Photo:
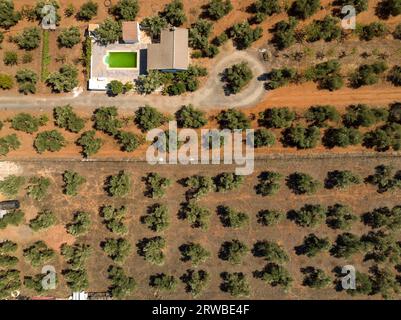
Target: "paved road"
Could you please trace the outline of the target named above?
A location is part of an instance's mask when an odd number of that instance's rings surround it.
[[[45,97],[31,96],[14,96],[0,97],[0,110],[9,109],[16,109],[39,108],[44,110],[52,108],[58,105],[70,104],[74,106],[88,108],[92,109],[100,106],[113,105],[122,109],[133,110],[145,104],[150,104],[162,110],[171,112],[177,110],[180,106],[191,103],[206,110],[214,108],[241,107],[250,106],[256,104],[262,100],[266,94],[264,87],[264,83],[257,78],[266,73],[265,65],[258,58],[257,51],[240,51],[230,50],[230,51],[222,53],[216,61],[216,65],[208,78],[207,82],[202,88],[195,92],[187,95],[175,97],[157,95],[141,96],[133,93],[114,97],[109,97],[103,92],[85,92],[75,98],[73,94],[63,95],[52,95]],[[223,85],[220,80],[220,74],[225,68],[242,61],[247,61],[253,72],[255,77],[248,86],[240,94],[228,96],[224,94]]]

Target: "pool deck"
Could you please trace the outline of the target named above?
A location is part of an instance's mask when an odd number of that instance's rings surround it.
[[[93,41],[92,46],[91,78],[91,79],[102,78],[106,78],[109,80],[118,80],[124,82],[133,81],[137,79],[139,75],[145,71],[140,65],[145,65],[146,69],[146,63],[144,63],[144,59],[146,59],[147,53],[147,48],[148,44],[146,43],[127,44],[119,43],[111,44],[106,46],[102,46]],[[137,69],[124,69],[120,68],[114,69],[109,69],[103,60],[109,51],[138,51],[137,64]]]

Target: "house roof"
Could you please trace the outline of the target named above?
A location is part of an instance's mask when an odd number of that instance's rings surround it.
[[[180,28],[162,29],[160,43],[156,44],[150,44],[148,48],[148,70],[184,70],[188,69],[189,62],[188,33],[188,29]]]
[[[139,42],[139,26],[138,22],[134,21],[124,21],[122,24],[122,33],[123,41],[126,42]]]

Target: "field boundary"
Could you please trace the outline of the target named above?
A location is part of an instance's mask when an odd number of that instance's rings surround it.
[[[388,159],[401,157],[401,152],[390,152],[383,154],[368,152],[364,153],[360,152],[361,153],[353,153],[333,154],[327,153],[304,155],[282,154],[261,155],[255,157],[254,162],[260,162],[268,160],[282,160],[286,161],[293,160],[308,160],[331,159],[339,159],[343,158],[354,159],[361,158],[380,159],[378,158]],[[1,159],[0,163],[5,162],[36,163],[40,162],[55,163],[70,162],[79,163],[77,162],[88,163],[119,163],[117,162],[126,163],[143,163],[148,164],[147,160],[139,159],[115,159],[111,158],[97,159],[61,158],[56,159],[50,158],[37,159],[33,158],[29,159],[8,158],[6,159]],[[208,164],[202,164],[192,164],[187,166],[203,166]],[[224,164],[224,159],[221,159],[220,165],[225,165]],[[168,163],[158,165],[169,165]],[[218,165],[220,164],[209,164],[211,165]],[[177,165],[183,166],[181,163]]]

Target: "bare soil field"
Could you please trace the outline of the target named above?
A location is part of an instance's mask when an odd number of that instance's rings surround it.
[[[202,295],[202,299],[231,299],[229,295],[219,290],[221,272],[244,272],[251,284],[251,299],[351,299],[349,295],[334,290],[334,284],[323,290],[309,289],[302,285],[301,267],[314,266],[324,269],[334,280],[333,268],[351,263],[359,270],[365,272],[371,264],[358,255],[346,260],[334,258],[327,253],[320,254],[314,258],[295,255],[294,247],[301,244],[304,236],[311,232],[334,241],[338,233],[324,225],[316,229],[298,227],[291,221],[285,220],[276,227],[264,227],[257,223],[256,214],[261,209],[277,209],[285,211],[298,208],[307,203],[329,205],[336,203],[348,204],[358,216],[380,206],[396,206],[401,192],[378,194],[372,186],[360,185],[344,191],[336,191],[323,189],[313,196],[296,196],[282,183],[279,193],[271,197],[257,196],[254,190],[260,171],[271,170],[287,175],[296,171],[308,173],[322,182],[329,170],[348,169],[364,177],[372,173],[377,164],[391,164],[397,169],[401,168],[401,158],[361,158],[357,157],[292,159],[285,157],[279,160],[257,160],[254,174],[245,178],[244,184],[237,190],[225,194],[211,193],[201,199],[200,204],[210,209],[212,213],[210,228],[207,232],[191,228],[188,222],[177,217],[180,204],[185,201],[185,188],[175,181],[195,174],[213,176],[223,172],[233,172],[234,166],[175,166],[163,165],[155,167],[141,162],[86,162],[66,161],[16,162],[11,165],[23,176],[41,175],[50,178],[52,182],[50,194],[41,202],[33,201],[22,193],[20,197],[27,222],[40,210],[49,209],[56,213],[59,223],[48,230],[35,233],[25,224],[19,227],[10,227],[0,232],[0,238],[16,241],[19,245],[18,254],[20,261],[18,268],[24,276],[40,273],[40,268],[32,268],[21,256],[23,248],[34,241],[40,239],[59,252],[60,243],[73,243],[74,238],[67,234],[64,228],[75,212],[84,210],[91,214],[92,224],[89,234],[78,238],[78,242],[83,242],[92,245],[93,253],[87,264],[90,286],[89,291],[104,292],[110,284],[107,278],[107,267],[113,263],[100,248],[100,241],[113,236],[102,223],[98,209],[104,205],[126,206],[128,210],[127,224],[129,228],[127,238],[132,246],[132,251],[123,266],[126,273],[133,276],[138,283],[138,288],[130,298],[141,299],[191,299],[190,294],[185,293],[184,286],[181,281],[175,293],[158,293],[148,285],[150,275],[162,272],[179,277],[191,266],[181,261],[178,247],[185,242],[198,242],[212,252],[211,259],[198,267],[208,271],[211,275],[210,285]],[[286,266],[294,279],[293,287],[287,294],[280,288],[270,287],[252,276],[253,271],[262,269],[265,264],[264,259],[253,257],[250,252],[241,264],[234,266],[219,259],[217,255],[222,242],[238,238],[251,248],[257,240],[272,240],[282,245],[290,256],[290,261]],[[166,261],[163,266],[152,266],[136,253],[136,243],[144,237],[151,237],[157,235],[165,237],[167,242]],[[168,205],[171,223],[167,231],[158,233],[151,231],[140,222],[140,217],[144,215],[148,206],[157,202]],[[126,198],[118,199],[108,197],[103,188],[106,177],[124,170],[130,174],[133,185],[131,193]],[[157,201],[144,196],[145,187],[141,178],[150,172],[155,172],[172,179],[173,183],[168,189],[165,197]],[[217,205],[227,205],[250,215],[250,226],[237,230],[223,227],[216,213]],[[74,170],[86,177],[87,182],[78,196],[69,197],[62,194],[62,174],[65,170]],[[57,269],[59,284],[57,290],[45,296],[67,297],[69,291],[60,272],[67,266],[59,254],[51,263]],[[361,236],[371,229],[356,221],[350,231]],[[22,294],[36,295],[23,289]]]

